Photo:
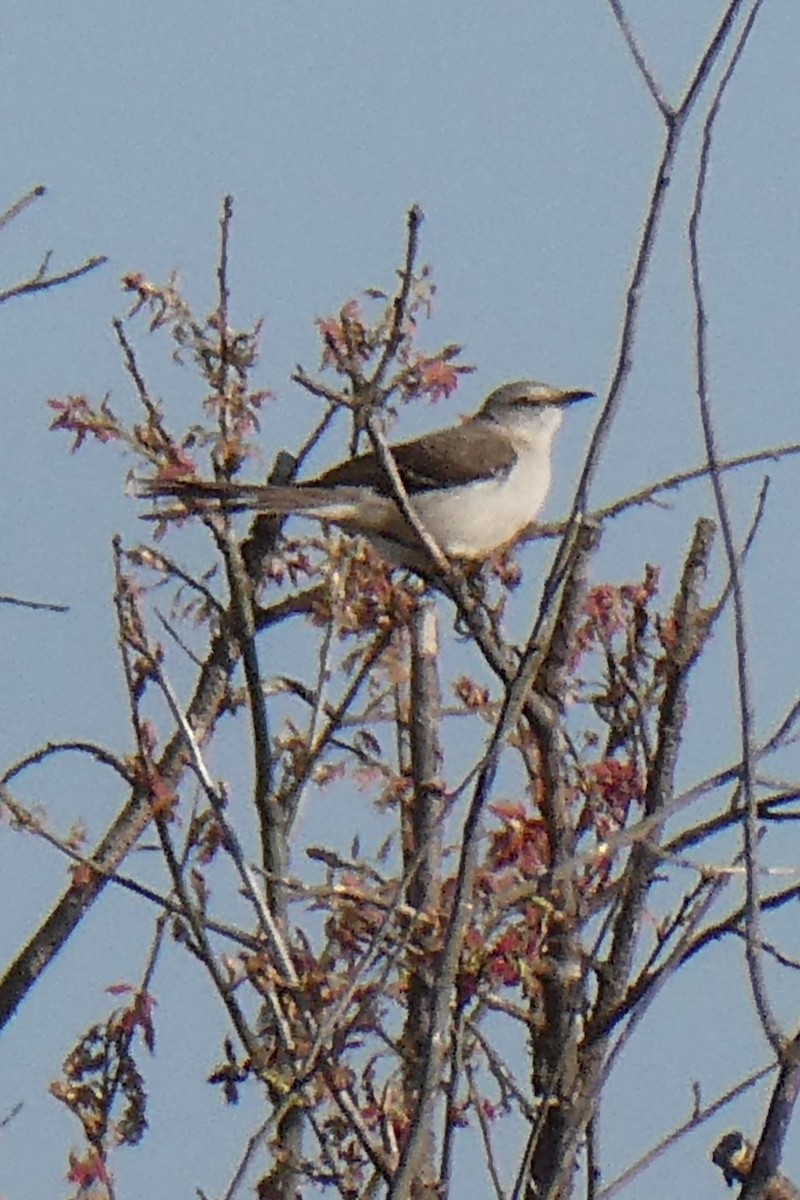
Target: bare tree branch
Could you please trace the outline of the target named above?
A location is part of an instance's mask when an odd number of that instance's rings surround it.
[[[742,786],[747,816],[743,826],[747,869],[748,923],[746,955],[754,998],[765,1035],[776,1054],[780,1053],[783,1036],[770,1004],[759,956],[760,930],[758,880],[758,820],[754,773],[754,744],[752,704],[749,672],[744,594],[731,520],[718,464],[719,457],[707,381],[707,319],[703,289],[699,242],[699,234],[715,125],[727,90],[758,16],[762,0],[754,1],[712,101],[704,125],[694,202],[689,224],[689,238],[692,285],[695,307],[696,386],[706,454],[732,585],[742,752]]]

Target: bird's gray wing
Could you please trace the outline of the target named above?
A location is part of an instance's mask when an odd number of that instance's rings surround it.
[[[445,479],[447,486],[461,486],[473,481],[501,477],[510,471],[516,460],[516,454],[506,435],[486,422],[469,420],[459,427],[437,431],[413,440],[390,447],[406,491],[411,495],[442,488]],[[331,468],[316,478],[299,486],[343,486],[368,487],[382,495],[393,496],[391,483],[374,452],[368,452]]]

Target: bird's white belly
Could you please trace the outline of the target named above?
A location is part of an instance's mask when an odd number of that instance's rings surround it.
[[[460,559],[479,559],[488,557],[493,551],[510,542],[535,520],[546,498],[550,482],[550,464],[523,462],[517,464],[509,476],[456,487],[445,492],[434,492],[413,498],[413,506],[425,527],[443,551],[450,557]]]

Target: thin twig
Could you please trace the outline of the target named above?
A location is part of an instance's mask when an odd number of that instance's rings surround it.
[[[610,7],[625,40],[632,57],[653,99],[665,121],[672,119],[674,111],[665,98],[655,78],[648,65],[632,31],[631,27],[620,0],[609,0]]]
[[[133,382],[140,401],[150,418],[163,434],[162,419],[157,406],[151,399],[144,379],[139,369],[134,350],[126,334],[123,323],[119,318],[112,319],[112,325],[125,361],[125,367]]]
[[[588,512],[588,519],[600,523],[629,509],[651,503],[660,493],[678,489],[685,483],[710,476],[710,469],[707,463],[701,466],[675,474],[608,505]],[[800,443],[750,453],[718,462],[717,471],[721,474],[734,469],[767,461],[779,461],[783,458],[800,454]],[[530,531],[533,538],[553,538],[562,536],[569,526],[569,521],[539,524]]]
[[[79,266],[59,274],[49,275],[39,272],[33,277],[0,292],[0,305],[20,296],[45,291],[61,285],[83,276],[108,262],[108,256],[92,256]]]
[[[501,1180],[492,1139],[491,1128],[483,1106],[482,1100],[475,1082],[473,1070],[467,1064],[466,1071],[469,1096],[472,1108],[477,1118],[484,1150],[485,1163],[491,1180],[494,1193],[496,1200],[506,1200],[506,1193]]]
[[[15,202],[0,215],[0,232],[26,209],[39,198],[45,195],[47,188],[43,185],[37,185],[31,189]]]
[[[6,604],[34,610],[62,613],[69,611],[69,606],[46,602],[32,601],[8,595],[0,595],[0,604]]]
[[[86,754],[97,762],[110,768],[118,774],[129,787],[135,784],[135,774],[125,762],[103,747],[95,743],[79,741],[64,741],[62,742],[49,742],[16,762],[0,776],[0,785],[6,785],[23,772],[32,766],[37,765],[56,754],[69,753]]]
[[[775,1070],[775,1065],[772,1063],[755,1071],[737,1084],[723,1093],[708,1105],[694,1109],[688,1118],[597,1193],[595,1200],[610,1200],[637,1177],[645,1171],[663,1154],[688,1133],[699,1127],[749,1090],[757,1083]]]
[[[404,335],[403,327],[414,274],[413,275],[418,249],[419,229],[424,218],[423,210],[416,204],[409,209],[407,216],[407,237],[405,263],[401,275],[401,286],[392,303],[393,311],[392,325],[377,368],[372,377],[371,383],[375,394],[381,388],[388,369],[396,354]]]

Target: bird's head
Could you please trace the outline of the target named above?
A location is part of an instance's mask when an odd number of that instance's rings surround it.
[[[590,398],[595,394],[584,390],[558,388],[542,382],[531,380],[520,380],[501,385],[489,395],[477,415],[522,432],[528,429],[533,433],[546,432],[552,435],[560,424],[563,410],[568,406],[581,400]]]
[[[563,389],[541,382],[532,380],[520,380],[501,385],[488,396],[480,410],[482,414],[495,414],[517,410],[528,411],[550,407],[562,408],[581,400],[593,397],[594,393],[585,390]]]

